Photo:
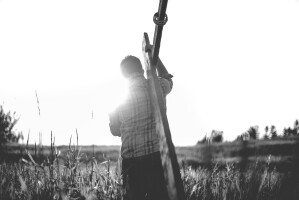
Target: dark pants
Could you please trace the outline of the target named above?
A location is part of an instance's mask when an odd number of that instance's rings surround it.
[[[124,158],[122,162],[122,168],[123,184],[124,188],[123,193],[123,199],[126,200],[168,200],[166,187],[161,160],[160,153],[158,152],[149,155],[133,158],[126,159]]]

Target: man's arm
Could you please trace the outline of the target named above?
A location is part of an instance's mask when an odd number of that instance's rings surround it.
[[[158,73],[158,77],[163,77],[161,78],[170,79],[168,80],[172,81],[171,78],[174,77],[170,74],[168,72],[166,68],[159,57],[158,58],[157,64],[156,68]],[[147,51],[152,52],[153,48],[153,45],[148,45],[146,46],[145,47],[145,51]]]
[[[166,68],[159,57],[158,56],[157,68],[158,76],[166,79],[170,79],[170,81],[173,76],[170,74],[168,72]]]
[[[121,134],[120,131],[121,121],[119,119],[118,113],[115,111],[109,114],[109,119],[110,123],[109,123],[111,134],[115,136],[119,136],[120,138]]]
[[[166,68],[160,59],[159,57],[158,59],[157,66],[157,70],[160,84],[162,88],[163,92],[165,96],[171,92],[173,85],[172,77],[174,77],[170,74],[169,74]]]

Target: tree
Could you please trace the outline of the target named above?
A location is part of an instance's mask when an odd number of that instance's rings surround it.
[[[259,133],[258,131],[259,127],[260,126],[251,126],[247,131],[246,133],[248,134],[250,140],[254,140],[258,139]]]
[[[270,139],[269,138],[268,134],[264,134],[263,139],[268,140],[266,139]]]
[[[283,131],[283,137],[288,137],[293,135],[294,130],[289,127],[288,128],[284,128]]]
[[[15,118],[15,113],[13,114],[9,113],[11,112],[5,113],[2,106],[0,106],[0,149],[2,149],[5,144],[9,142],[18,142],[21,136],[23,135],[19,134],[16,136],[14,131],[13,130],[14,127],[18,121],[19,120]]]
[[[288,137],[295,136],[299,134],[299,121],[297,120],[296,119],[294,123],[293,130],[291,127],[285,128],[284,127],[283,134],[284,137]]]
[[[251,126],[247,131],[242,134],[236,137],[238,138],[234,139],[237,141],[241,141],[254,140],[258,139],[259,135],[258,129],[260,128],[257,126]]]
[[[203,139],[197,142],[197,144],[212,143],[218,143],[223,142],[223,131],[212,130],[211,134],[209,135],[211,136],[206,136],[208,135],[204,136],[204,138]]]
[[[204,136],[203,139],[198,141],[197,144],[201,144],[208,143],[209,139],[209,138],[206,137],[208,136]]]
[[[246,132],[242,134],[237,136],[238,137],[234,140],[237,141],[242,141],[249,140],[248,134]]]
[[[275,126],[273,124],[270,129],[271,140],[272,139],[278,138],[277,137],[277,131]]]
[[[293,127],[294,132],[293,133],[294,135],[298,135],[299,133],[299,123],[298,118],[296,121],[295,119],[294,125],[294,129]]]
[[[223,131],[212,130],[210,138],[211,142],[216,143],[223,142]]]
[[[242,141],[249,140],[249,136],[247,132],[242,133],[240,136],[239,134],[235,140],[236,141]]]
[[[267,125],[265,128],[265,134],[268,134],[269,128]]]
[[[283,137],[288,137],[288,129],[284,127],[283,132]]]
[[[269,127],[267,125],[265,128],[265,133],[263,137],[265,139],[269,139],[268,130],[269,132]]]

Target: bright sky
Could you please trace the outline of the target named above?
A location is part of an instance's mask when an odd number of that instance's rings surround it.
[[[108,1],[80,0],[0,0],[0,104],[4,104],[4,109],[16,111],[20,119],[17,128],[27,134],[30,128],[30,142],[38,141],[38,132],[42,131],[44,144],[49,144],[51,129],[55,135],[57,144],[67,144],[70,136],[78,128],[80,144],[120,144],[120,139],[110,135],[108,123],[108,114],[121,100],[125,93],[125,83],[119,72],[119,64],[124,55],[133,54],[142,59],[141,45],[143,32],[148,32],[153,39],[154,25],[152,18],[158,7],[158,0],[112,0]],[[168,69],[174,76],[174,89],[168,97],[168,114],[174,145],[193,145],[207,133],[213,129],[222,130],[226,140],[231,140],[254,125],[259,125],[262,134],[266,125],[276,125],[279,132],[286,126],[292,126],[294,121],[299,118],[299,95],[298,91],[299,53],[299,0],[195,0],[181,1],[169,0],[167,13],[170,18],[164,29],[160,56]],[[41,117],[38,113],[35,90],[40,102]]]

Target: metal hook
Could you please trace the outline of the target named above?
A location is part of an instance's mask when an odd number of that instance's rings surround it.
[[[165,12],[165,16],[163,20],[159,20],[159,13],[158,12],[154,14],[153,19],[154,23],[159,26],[163,26],[167,23],[168,19],[168,17],[166,13]]]

